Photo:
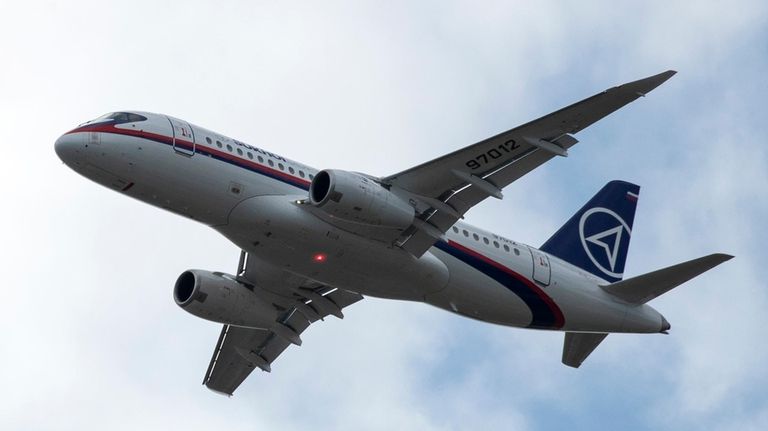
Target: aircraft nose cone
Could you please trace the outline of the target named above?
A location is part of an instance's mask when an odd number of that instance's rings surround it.
[[[84,149],[82,143],[82,136],[74,134],[65,134],[57,139],[54,145],[55,150],[59,158],[67,165],[71,167],[74,165],[79,164],[84,158]]]

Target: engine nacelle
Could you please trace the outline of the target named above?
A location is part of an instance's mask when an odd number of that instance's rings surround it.
[[[201,318],[220,323],[244,327],[265,329],[274,326],[277,315],[277,311],[270,302],[260,297],[247,287],[235,280],[233,276],[221,273],[201,270],[188,270],[181,274],[175,284],[173,294],[175,302],[186,311]]]
[[[408,228],[413,222],[415,215],[415,209],[406,202],[376,182],[359,174],[340,170],[323,170],[316,174],[310,186],[309,194],[311,203],[333,217],[349,222],[368,226],[403,229]]]

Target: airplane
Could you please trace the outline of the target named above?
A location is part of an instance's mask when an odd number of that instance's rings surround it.
[[[54,148],[61,161],[80,174],[113,190],[212,227],[241,250],[236,274],[190,268],[179,276],[173,288],[174,301],[188,313],[223,325],[202,383],[211,390],[231,396],[256,367],[269,373],[273,362],[290,344],[302,345],[301,333],[311,324],[330,315],[343,319],[342,310],[367,296],[426,303],[469,318],[507,326],[565,332],[561,362],[576,369],[610,333],[668,333],[671,324],[647,302],[733,257],[719,252],[625,280],[623,276],[640,186],[624,181],[610,181],[538,249],[464,222],[465,212],[489,197],[502,199],[502,189],[554,157],[564,157],[578,141],[573,135],[659,86],[677,72],[672,70],[614,87],[535,120],[394,175],[381,177],[336,169],[319,170],[171,116],[135,111],[113,112],[80,125],[57,139]]]

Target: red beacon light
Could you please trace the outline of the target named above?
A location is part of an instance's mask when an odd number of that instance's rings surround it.
[[[316,253],[312,258],[313,261],[317,263],[321,263],[326,261],[327,257],[327,255],[323,253]]]

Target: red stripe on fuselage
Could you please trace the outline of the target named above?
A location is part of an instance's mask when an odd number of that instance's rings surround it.
[[[140,130],[124,129],[115,127],[115,125],[107,123],[103,124],[98,124],[81,126],[66,133],[66,134],[70,134],[82,132],[88,132],[107,133],[124,135],[138,137],[164,143],[168,145],[173,145],[173,138],[164,135],[147,132]]]
[[[205,152],[227,160],[238,166],[245,167],[249,167],[255,170],[269,175],[278,177],[290,183],[297,183],[309,188],[310,181],[289,174],[236,156],[228,152],[205,146],[198,144],[193,144],[199,148],[203,148]],[[97,124],[82,126],[66,133],[68,134],[86,132],[108,133],[136,137],[146,139],[165,144],[170,146],[174,145],[173,138],[168,136],[137,130],[118,128],[111,124]],[[177,139],[175,145],[186,149],[192,151],[194,147],[192,142]]]

